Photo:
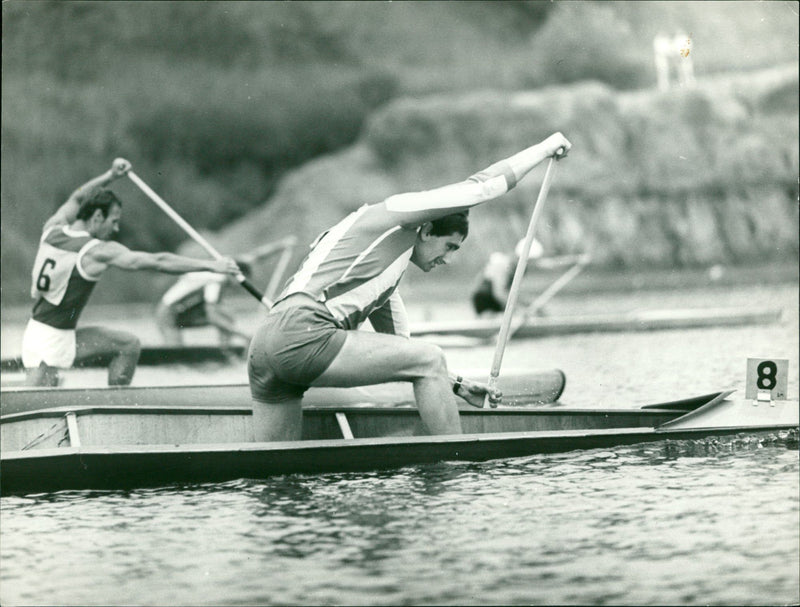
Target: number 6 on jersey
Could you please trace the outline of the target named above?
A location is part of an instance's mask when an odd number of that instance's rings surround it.
[[[770,400],[786,400],[788,377],[788,359],[773,359],[747,358],[746,388],[745,399],[755,399],[760,391],[770,391]]]

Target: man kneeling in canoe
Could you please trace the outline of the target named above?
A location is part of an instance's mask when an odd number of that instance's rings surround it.
[[[45,224],[33,268],[31,296],[36,300],[23,336],[22,357],[29,385],[58,385],[58,368],[68,368],[83,360],[98,357],[109,357],[108,385],[127,385],[131,382],[140,354],[139,340],[135,335],[102,327],[77,327],[78,320],[97,282],[108,267],[115,267],[124,270],[152,270],[173,274],[205,270],[212,272],[234,275],[240,271],[233,259],[209,260],[194,259],[165,252],[151,253],[131,250],[119,243],[111,240],[119,230],[122,202],[105,186],[130,172],[131,165],[126,159],[116,159],[110,170],[80,186]]]
[[[443,351],[436,345],[410,338],[407,317],[397,287],[410,261],[426,273],[438,265],[447,264],[468,234],[468,209],[503,195],[538,164],[562,150],[566,154],[572,144],[559,132],[461,182],[426,191],[399,194],[373,205],[364,205],[318,237],[296,274],[290,279],[254,336],[249,349],[248,374],[254,405],[255,440],[262,441],[301,439],[303,394],[310,387],[350,387],[397,381],[411,381],[424,427],[431,434],[462,433],[454,393],[473,406],[482,407],[489,386],[449,375]],[[356,331],[367,318],[376,332]],[[488,396],[495,406],[502,394],[493,389]]]

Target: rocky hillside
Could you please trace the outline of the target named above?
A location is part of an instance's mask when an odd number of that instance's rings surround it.
[[[397,100],[373,115],[356,145],[309,163],[286,176],[267,205],[220,233],[221,246],[252,246],[293,232],[305,243],[359,205],[377,202],[394,193],[429,188],[456,181],[560,129],[575,143],[571,155],[560,164],[536,235],[552,254],[591,251],[596,265],[629,268],[694,266],[792,260],[798,257],[798,66],[780,68],[702,81],[692,90],[619,92],[595,82],[511,93],[493,91]],[[469,244],[452,270],[466,276],[477,271],[491,250],[509,250],[523,234],[545,170],[541,166],[506,196],[472,211]]]

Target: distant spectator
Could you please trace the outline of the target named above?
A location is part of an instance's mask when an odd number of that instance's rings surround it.
[[[674,80],[680,86],[691,86],[694,82],[693,58],[691,54],[691,37],[682,32],[678,32],[671,36],[660,33],[653,39],[654,54],[657,76],[658,88],[663,91],[669,89],[672,72],[674,72]]]

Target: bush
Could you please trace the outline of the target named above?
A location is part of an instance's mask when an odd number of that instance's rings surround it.
[[[613,7],[587,2],[564,2],[557,5],[533,40],[531,54],[533,59],[529,83],[568,83],[583,80],[599,80],[619,89],[630,89],[638,87],[652,79],[649,75],[651,50],[640,48],[629,23],[619,18]]]
[[[129,127],[129,134],[152,162],[159,162],[168,157],[182,158],[209,175],[233,170],[242,163],[250,163],[260,167],[267,174],[279,173],[306,160],[352,143],[357,137],[366,116],[375,106],[384,102],[394,94],[396,84],[393,78],[383,73],[356,75],[348,71],[326,71],[326,78],[320,78],[321,70],[307,72],[308,78],[291,77],[278,72],[266,72],[251,80],[262,82],[244,93],[236,79],[240,74],[231,78],[232,87],[220,87],[205,95],[191,95],[156,106],[136,108]]]

